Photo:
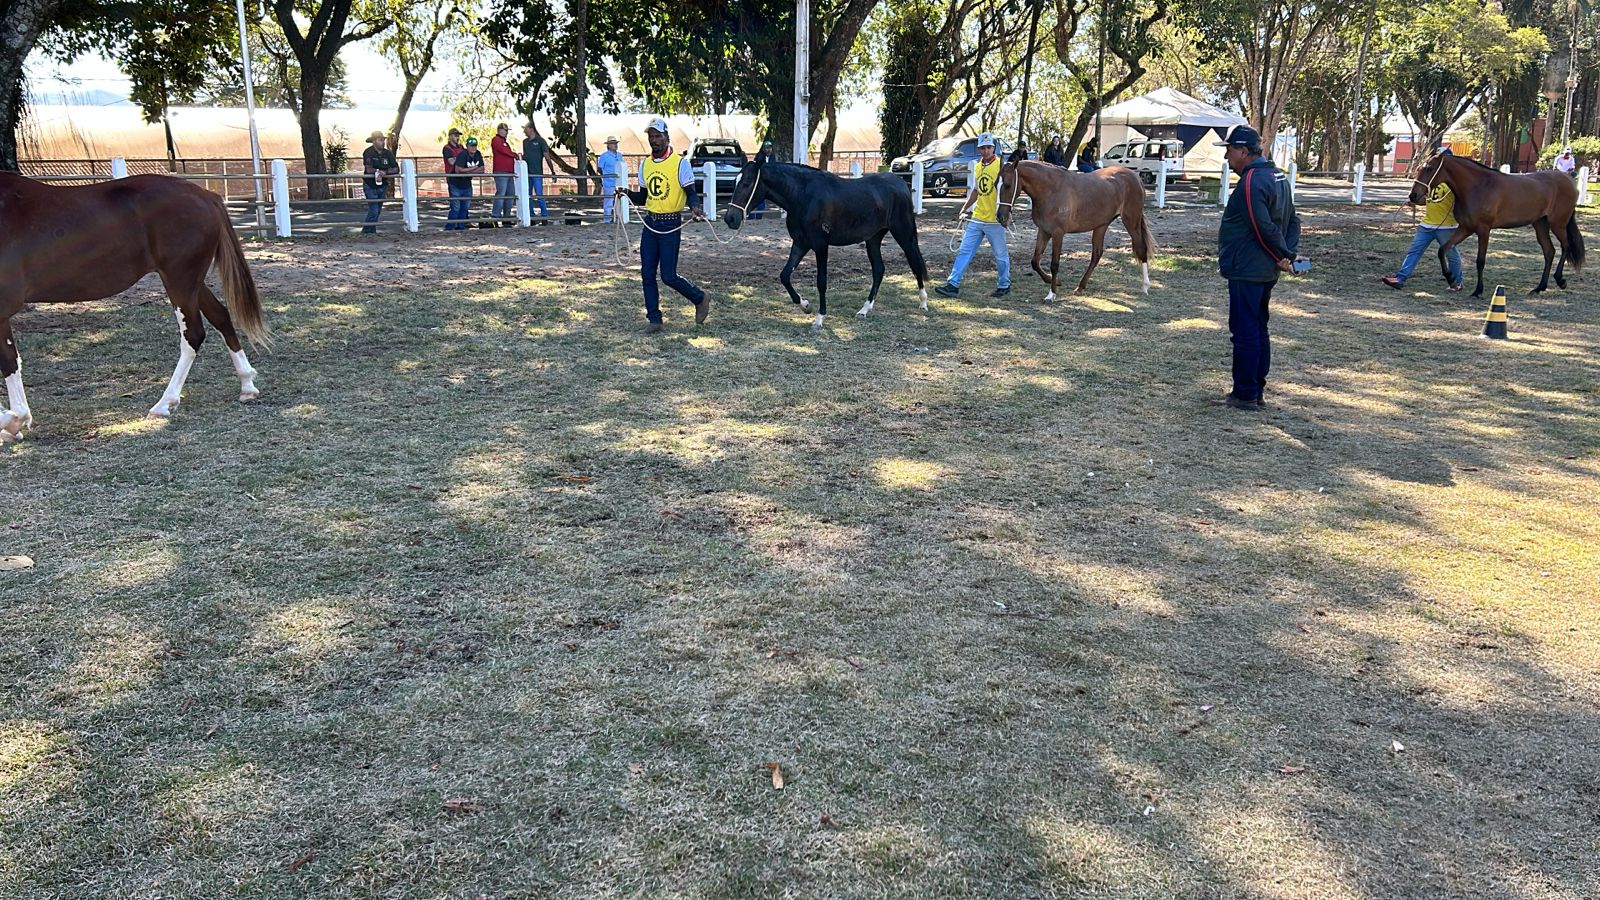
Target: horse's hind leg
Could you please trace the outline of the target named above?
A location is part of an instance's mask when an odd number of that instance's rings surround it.
[[[1544,253],[1544,266],[1540,283],[1529,293],[1541,293],[1547,289],[1551,270],[1554,259],[1554,247],[1551,240],[1550,231],[1550,224],[1547,217],[1536,221],[1533,225],[1538,241]]]
[[[1554,275],[1554,279],[1558,287],[1564,290],[1567,286],[1564,274],[1564,266],[1570,251],[1568,244],[1567,230],[1570,217],[1559,223],[1551,221],[1551,230],[1559,245],[1561,252],[1556,264]]]
[[[827,244],[823,244],[814,250],[817,266],[816,282],[818,295],[818,306],[816,318],[812,326],[814,330],[822,327],[826,313],[827,267],[829,248]]]
[[[792,285],[792,274],[795,268],[807,252],[807,248],[797,240],[792,246],[790,253],[785,265],[780,273],[780,282],[785,288],[793,303],[800,306],[803,310],[807,309],[807,303],[798,293]]]
[[[240,402],[247,402],[260,396],[253,380],[257,373],[250,363],[243,350],[227,309],[205,284],[201,284],[198,291],[199,310],[221,335],[229,349],[231,361],[240,383]]]
[[[179,328],[179,358],[169,383],[161,398],[149,411],[149,416],[167,418],[180,403],[183,387],[205,337],[204,326],[199,313],[198,290],[201,285],[198,278],[191,282],[186,279],[180,288],[176,279],[163,272],[162,277],[172,303]]]
[[[866,303],[857,313],[858,317],[865,317],[872,311],[885,271],[885,266],[882,258],[881,245],[887,230],[866,241],[866,250],[870,262],[872,274],[872,284]]]
[[[28,406],[22,381],[21,360],[8,319],[0,319],[0,374],[4,379],[8,394],[9,408],[0,408],[0,443],[21,438],[24,429],[32,426],[31,413]]]
[[[1081,293],[1086,289],[1089,279],[1102,257],[1104,250],[1104,241],[1108,226],[1101,226],[1092,232],[1092,249],[1091,258],[1080,280],[1077,291]]]
[[[928,310],[928,299],[926,286],[927,276],[927,268],[919,246],[914,219],[907,210],[904,221],[897,219],[891,223],[890,230],[905,255],[919,286],[920,307],[924,311]]]

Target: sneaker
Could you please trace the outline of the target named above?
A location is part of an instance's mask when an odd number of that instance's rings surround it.
[[[1231,393],[1222,398],[1206,400],[1208,404],[1216,406],[1226,406],[1231,408],[1252,411],[1256,411],[1262,408],[1261,400],[1248,400],[1242,399]]]
[[[694,305],[695,307],[695,318],[696,324],[704,324],[708,318],[712,303],[712,299],[710,293],[704,293],[702,301]]]
[[[661,333],[664,329],[662,322],[648,322],[643,331],[644,335],[653,335]]]
[[[1394,289],[1399,290],[1403,285],[1403,281],[1394,276],[1385,276],[1382,280],[1384,284]]]
[[[1449,290],[1452,292],[1459,292],[1464,290],[1464,282],[1459,282],[1450,286]]]
[[[1010,287],[1005,287],[1001,288],[997,288],[991,295],[992,298],[1003,298],[1008,296],[1010,292]]]
[[[950,298],[954,298],[959,297],[960,291],[959,287],[949,283],[945,283],[936,287],[933,291],[938,295]]]

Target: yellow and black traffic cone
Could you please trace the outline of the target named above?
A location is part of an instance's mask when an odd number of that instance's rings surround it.
[[[1507,327],[1508,323],[1506,294],[1504,285],[1496,287],[1491,300],[1491,305],[1487,314],[1482,332],[1482,336],[1486,338],[1503,340],[1508,339]]]

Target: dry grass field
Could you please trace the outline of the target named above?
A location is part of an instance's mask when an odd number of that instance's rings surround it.
[[[278,344],[255,358],[263,398],[245,407],[214,334],[172,421],[145,420],[176,357],[172,317],[148,283],[103,304],[35,308],[16,319],[37,429],[0,453],[6,503],[0,553],[33,556],[35,568],[0,573],[0,897],[876,897],[1579,898],[1600,896],[1600,274],[1577,275],[1570,291],[1523,297],[1538,275],[1532,234],[1496,234],[1487,278],[1511,286],[1511,342],[1477,338],[1486,304],[1447,291],[1427,260],[1402,293],[1381,286],[1412,234],[1400,210],[1306,209],[1313,277],[1282,282],[1273,302],[1275,370],[1260,414],[1206,406],[1227,389],[1226,293],[1214,267],[1215,211],[1155,216],[1161,251],[1146,298],[1119,232],[1088,293],[1048,304],[1017,246],[1013,297],[991,301],[992,267],[980,253],[963,298],[920,312],[898,249],[874,316],[858,322],[867,264],[860,250],[835,252],[830,322],[816,334],[775,283],[787,243],[769,219],[718,245],[697,225],[682,267],[718,297],[707,326],[671,299],[666,335],[644,338],[636,274],[614,265],[611,233],[561,228],[272,243],[250,250]],[[949,271],[948,224],[927,219],[922,237],[936,280]]]

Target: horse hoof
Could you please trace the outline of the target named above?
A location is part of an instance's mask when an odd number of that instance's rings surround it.
[[[810,327],[813,332],[820,331],[823,325],[824,317],[825,316],[818,314]]]
[[[249,391],[242,391],[239,397],[239,402],[244,403],[250,402],[256,400],[260,394],[259,390],[251,390]]]
[[[23,429],[31,425],[31,416],[25,417],[7,411],[0,414],[0,441],[11,439],[20,439]]]
[[[160,419],[169,419],[177,404],[173,404],[169,407],[164,407],[159,404],[150,409],[147,414],[147,418]]]

